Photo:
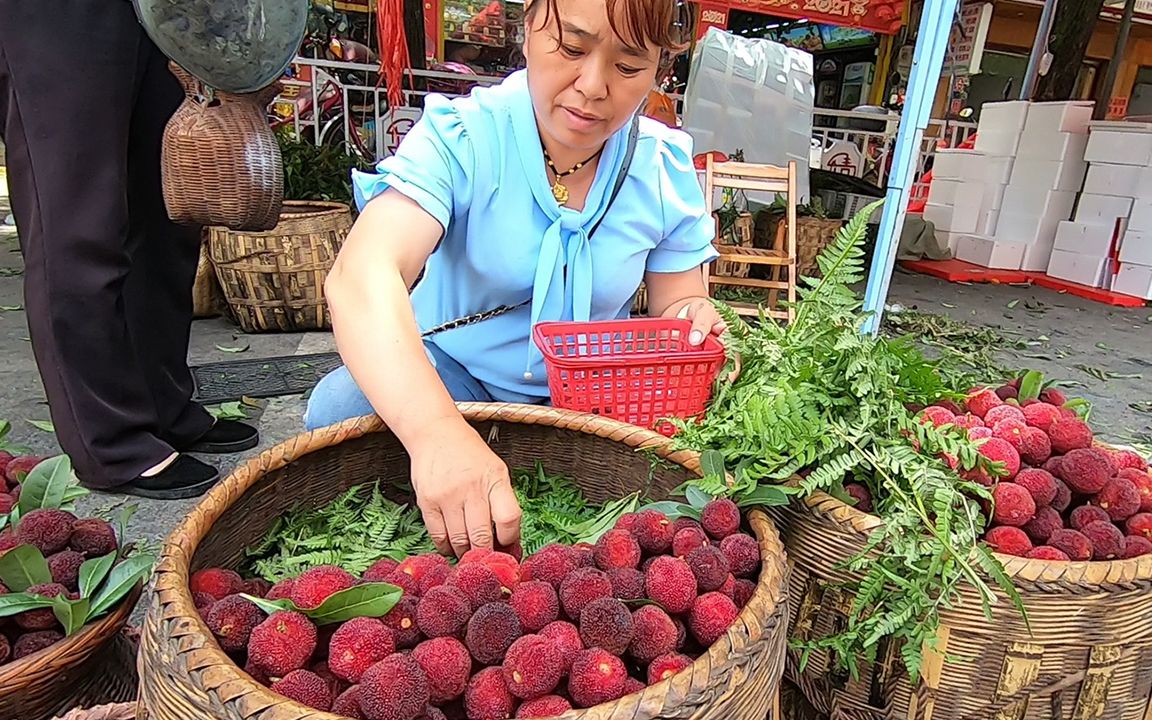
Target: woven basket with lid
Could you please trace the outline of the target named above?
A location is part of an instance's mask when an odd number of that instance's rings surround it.
[[[324,294],[324,282],[352,225],[350,208],[343,203],[319,201],[286,201],[278,224],[271,231],[245,232],[216,226],[210,229],[208,245],[209,256],[231,315],[245,332],[324,330],[330,328],[331,322]]]
[[[814,707],[834,720],[891,720],[945,718],[960,720],[1142,720],[1148,717],[1152,687],[1152,556],[1113,562],[1048,562],[996,554],[1023,599],[1031,630],[1006,596],[1000,594],[989,622],[971,585],[954,608],[942,613],[936,654],[926,650],[921,682],[913,688],[899,659],[899,647],[889,646],[876,666],[862,667],[859,680],[837,670],[825,652],[813,652],[803,672],[798,671],[799,655],[790,652],[788,672]],[[834,587],[850,578],[841,566],[864,549],[868,535],[881,524],[880,518],[861,512],[828,495],[816,493],[804,502],[770,509],[790,552],[791,633],[796,641],[832,635],[842,624],[854,598]]]
[[[336,720],[339,716],[310,709],[271,692],[248,676],[220,649],[194,607],[188,584],[192,571],[209,566],[237,567],[246,546],[261,539],[275,518],[300,502],[325,503],[355,484],[379,478],[383,487],[408,480],[408,458],[402,446],[377,418],[361,418],[299,436],[265,452],[238,469],[210,493],[166,539],[158,565],[155,589],[143,631],[140,658],[142,720]],[[764,513],[753,510],[749,519],[761,545],[763,562],[757,590],[729,631],[688,669],[643,691],[591,709],[565,713],[566,720],[634,720],[654,718],[778,719],[776,705],[786,646],[785,553],[772,523]],[[464,415],[510,467],[531,467],[539,460],[548,472],[572,477],[591,500],[602,500],[645,488],[655,497],[700,474],[697,454],[672,450],[670,441],[657,433],[604,418],[533,406],[493,404],[461,404]]]
[[[108,703],[118,703],[133,700],[138,689],[135,667],[135,642],[124,633],[127,621],[141,594],[139,583],[114,610],[87,625],[78,632],[36,653],[0,666],[0,720],[48,720],[73,708]]]

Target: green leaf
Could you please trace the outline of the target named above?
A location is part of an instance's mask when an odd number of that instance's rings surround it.
[[[135,585],[150,574],[155,559],[149,555],[135,555],[126,559],[112,569],[106,581],[93,599],[90,614],[91,619],[97,617],[114,607],[126,597]]]
[[[117,557],[117,552],[113,552],[101,557],[89,559],[82,563],[79,572],[79,590],[81,597],[91,598],[95,589],[101,585],[107,577]]]
[[[17,592],[24,592],[28,587],[52,582],[52,577],[47,562],[40,550],[31,545],[20,545],[4,553],[0,558],[0,582],[12,591]]]
[[[16,615],[26,611],[51,607],[52,603],[50,598],[32,595],[22,592],[15,592],[8,594],[0,595],[0,618]]]
[[[20,311],[24,309],[22,305],[0,305],[0,312],[7,312]]]
[[[658,602],[644,598],[637,599],[629,599],[620,601],[626,606],[632,608],[637,608],[648,605],[655,606],[659,608],[664,609]]]
[[[4,420],[0,420],[0,442],[10,433],[11,429],[11,425],[10,421]]]
[[[245,598],[270,615],[276,612],[285,610],[297,612],[302,612],[290,599],[286,598],[271,601],[244,593],[240,593],[241,597]]]
[[[124,544],[127,537],[127,525],[137,510],[137,506],[133,504],[123,507],[117,517],[117,526],[116,530],[118,539],[121,544]]]
[[[713,498],[695,485],[688,485],[685,490],[685,496],[691,506],[697,509],[703,509]]]
[[[74,601],[62,596],[58,596],[51,599],[53,612],[64,628],[66,636],[71,636],[85,626],[89,616],[90,606],[90,598],[82,597]]]
[[[240,353],[249,350],[250,346],[247,342],[238,346],[228,346],[216,345],[216,349],[222,352],[231,353]]]
[[[1025,373],[1021,380],[1020,387],[1018,394],[1020,402],[1038,398],[1045,382],[1042,373],[1033,370]]]
[[[305,611],[306,615],[319,625],[344,622],[357,617],[382,617],[392,610],[403,594],[401,587],[386,583],[378,583],[374,582],[361,584],[333,594],[316,609]]]
[[[783,488],[767,485],[757,486],[752,492],[736,499],[737,505],[742,508],[757,506],[765,507],[786,505],[790,502],[788,493]]]
[[[1019,305],[1020,301],[1019,299],[1014,299],[1007,304],[1008,309],[1013,309],[1017,307]]]
[[[53,423],[48,420],[28,420],[27,422],[34,427],[48,433],[55,433],[55,428]]]
[[[700,462],[701,469],[705,477],[714,477],[723,479],[725,476],[725,466],[723,453],[717,450],[706,450],[701,453]]]
[[[59,509],[63,503],[68,488],[77,484],[69,457],[63,454],[43,460],[30,471],[22,484],[21,493],[18,503],[22,516],[36,509]]]
[[[643,506],[640,510],[651,510],[662,513],[672,520],[682,517],[688,517],[696,520],[700,520],[700,511],[693,506],[672,501],[660,501]]]

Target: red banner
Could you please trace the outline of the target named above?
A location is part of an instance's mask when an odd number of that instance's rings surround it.
[[[903,0],[728,0],[727,5],[732,9],[798,19],[806,18],[816,23],[855,27],[884,34],[895,34],[902,25]]]
[[[724,5],[709,3],[701,3],[699,6],[699,20],[697,26],[697,39],[702,39],[710,27],[716,27],[721,30],[727,29],[728,23],[728,8]]]

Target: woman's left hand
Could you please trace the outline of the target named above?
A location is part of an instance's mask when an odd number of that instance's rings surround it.
[[[705,298],[694,298],[681,307],[675,316],[690,320],[692,325],[688,340],[690,346],[700,346],[709,334],[715,335],[719,338],[727,329],[727,324],[720,316],[713,303]]]
[[[708,298],[695,298],[690,300],[675,313],[676,317],[687,319],[692,323],[688,341],[690,346],[698,347],[702,345],[708,335],[714,335],[723,343],[722,335],[728,330],[727,324],[720,315],[715,306]],[[741,371],[741,360],[738,354],[733,357],[734,369],[727,377],[730,382],[735,381]]]

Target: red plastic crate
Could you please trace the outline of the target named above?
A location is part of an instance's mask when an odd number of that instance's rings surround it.
[[[639,318],[602,322],[543,322],[534,327],[534,339],[544,356],[553,407],[597,414],[670,434],[675,429],[661,418],[692,418],[703,412],[710,397],[714,380],[725,362],[725,349],[715,336],[708,336],[700,348],[692,348],[686,343],[692,325],[688,320],[667,318]]]

